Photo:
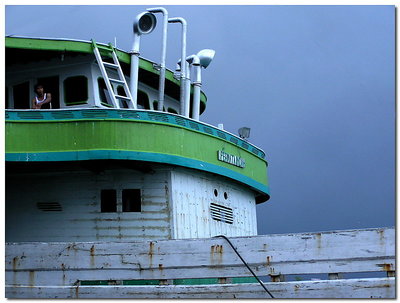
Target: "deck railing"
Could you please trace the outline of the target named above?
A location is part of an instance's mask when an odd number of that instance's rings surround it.
[[[221,238],[205,239],[169,240],[130,242],[86,242],[64,243],[6,243],[6,298],[270,298],[267,292],[254,279],[249,271],[225,239]],[[264,280],[264,284],[275,298],[395,298],[395,230],[391,228],[372,229],[243,237],[230,238],[233,245],[257,276]]]

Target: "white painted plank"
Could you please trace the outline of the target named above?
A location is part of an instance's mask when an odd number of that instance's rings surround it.
[[[157,286],[82,286],[76,287],[72,286],[58,287],[45,286],[33,287],[14,287],[6,286],[6,298],[82,298],[128,298],[145,299],[149,298],[158,299],[195,299],[199,298],[203,299],[232,298],[248,299],[255,298],[270,298],[269,296],[259,284],[252,283],[250,284],[231,284],[209,285],[179,285]],[[265,285],[275,298],[290,298],[294,299],[307,298],[395,298],[395,278],[377,278],[375,279],[358,279],[293,282],[265,283]]]
[[[166,279],[246,276],[251,275],[224,239],[168,240],[132,242],[100,242],[58,243],[6,243],[6,283],[17,285],[70,285],[79,280]],[[232,238],[231,240],[248,263],[258,275],[284,274],[335,273],[381,271],[395,270],[394,229],[371,229],[336,232],[278,235]]]

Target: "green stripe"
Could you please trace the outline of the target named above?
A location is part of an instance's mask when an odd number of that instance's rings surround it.
[[[233,179],[250,186],[254,189],[268,196],[269,196],[269,187],[258,182],[242,174],[238,173],[226,168],[205,162],[196,160],[173,155],[154,153],[127,151],[103,150],[91,150],[89,151],[59,152],[29,153],[6,153],[6,161],[31,161],[35,162],[46,161],[71,161],[94,160],[110,159],[127,160],[135,160],[171,164],[196,169],[213,173]]]
[[[250,143],[228,133],[215,127],[204,124],[184,117],[163,112],[151,111],[145,111],[106,109],[84,109],[80,110],[36,111],[10,111],[6,111],[6,122],[43,122],[78,121],[82,120],[89,121],[104,120],[111,121],[115,120],[124,121],[133,121],[148,122],[167,125],[171,125],[184,128],[224,140],[256,155],[261,158],[265,158],[265,153],[260,149]]]

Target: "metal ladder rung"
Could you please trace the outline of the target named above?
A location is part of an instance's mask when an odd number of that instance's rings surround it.
[[[125,82],[121,80],[110,78],[108,79],[112,82],[123,84],[125,83]]]
[[[119,99],[130,100],[128,101],[132,100],[128,97],[119,95],[115,95],[115,98]]]
[[[114,64],[106,62],[103,61],[103,65],[107,67],[118,69],[120,67],[116,64]]]

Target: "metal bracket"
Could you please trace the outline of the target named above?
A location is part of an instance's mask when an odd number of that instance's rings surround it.
[[[158,71],[162,70],[161,69],[161,65],[157,63],[153,63],[153,69],[154,69]]]

